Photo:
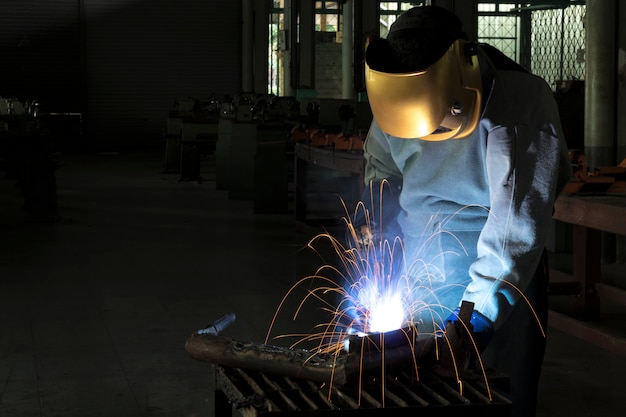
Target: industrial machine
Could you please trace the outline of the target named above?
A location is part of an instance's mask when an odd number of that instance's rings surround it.
[[[186,98],[175,101],[173,107],[168,113],[166,135],[165,172],[180,173],[180,180],[201,180],[200,171],[200,156],[214,153],[218,135],[217,125],[221,110],[221,101],[212,96],[207,101],[194,98]]]

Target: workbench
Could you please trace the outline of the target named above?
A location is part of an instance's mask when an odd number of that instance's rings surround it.
[[[592,195],[561,195],[555,203],[554,219],[572,226],[572,273],[551,269],[551,292],[558,294],[569,294],[575,296],[574,309],[570,318],[551,311],[550,319],[552,324],[568,332],[573,333],[597,344],[602,344],[611,350],[626,354],[626,340],[611,338],[592,330],[589,325],[600,318],[601,298],[620,304],[626,305],[626,291],[602,282],[602,231],[619,235],[626,235],[626,194],[618,194]]]
[[[267,124],[248,121],[240,121],[225,118],[219,120],[218,133],[218,139],[216,149],[216,185],[218,190],[227,190],[229,199],[240,200],[254,200],[254,213],[282,213],[288,211],[288,172],[287,139],[291,126],[283,124]]]
[[[339,151],[329,147],[318,147],[303,143],[296,143],[295,148],[295,160],[294,164],[295,178],[295,202],[294,209],[296,221],[306,223],[320,223],[325,225],[329,222],[336,223],[347,214],[342,205],[342,200],[351,214],[355,209],[356,203],[360,200],[364,186],[364,178],[365,162],[362,152]]]

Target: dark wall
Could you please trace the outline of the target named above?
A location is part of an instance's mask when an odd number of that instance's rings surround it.
[[[191,97],[204,99],[214,95],[234,94],[239,89],[241,76],[241,2],[237,0],[212,0],[208,1],[186,0],[173,1],[167,0],[58,0],[53,2],[42,0],[0,0],[0,96],[39,100],[41,104],[41,112],[82,112],[83,132],[81,146],[93,148],[110,148],[162,145],[167,114],[177,99]]]
[[[20,1],[0,0],[0,96],[7,98],[17,98],[21,100],[38,99],[42,104],[42,110],[69,111],[80,111],[82,69],[81,71],[81,43],[79,2],[75,0],[60,0],[52,2],[41,0],[24,0]]]

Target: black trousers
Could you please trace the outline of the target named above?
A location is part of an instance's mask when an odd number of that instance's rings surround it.
[[[488,368],[493,368],[506,374],[510,379],[510,397],[513,403],[512,416],[517,417],[532,417],[536,415],[538,388],[538,384],[546,346],[548,306],[548,291],[549,273],[547,255],[545,251],[532,281],[525,293],[529,303],[521,302],[516,306],[506,321],[497,331],[482,356],[483,364]]]

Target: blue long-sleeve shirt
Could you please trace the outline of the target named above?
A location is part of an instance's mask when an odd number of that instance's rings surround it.
[[[374,119],[367,137],[364,148],[366,185],[385,179],[398,186],[400,208],[397,220],[401,228],[407,255],[416,256],[446,251],[451,236],[458,235],[461,245],[471,245],[472,258],[465,264],[466,270],[453,273],[446,285],[463,285],[462,298],[447,299],[444,295],[436,299],[448,308],[455,308],[464,300],[474,302],[476,310],[492,321],[496,330],[514,306],[523,299],[521,295],[534,275],[543,251],[553,212],[553,203],[571,175],[571,167],[561,128],[558,110],[551,91],[544,80],[524,72],[509,70],[495,70],[483,53],[479,55],[484,74],[484,90],[488,92],[479,125],[469,137],[436,142],[394,137],[383,132]],[[476,236],[463,242],[464,236]]]

